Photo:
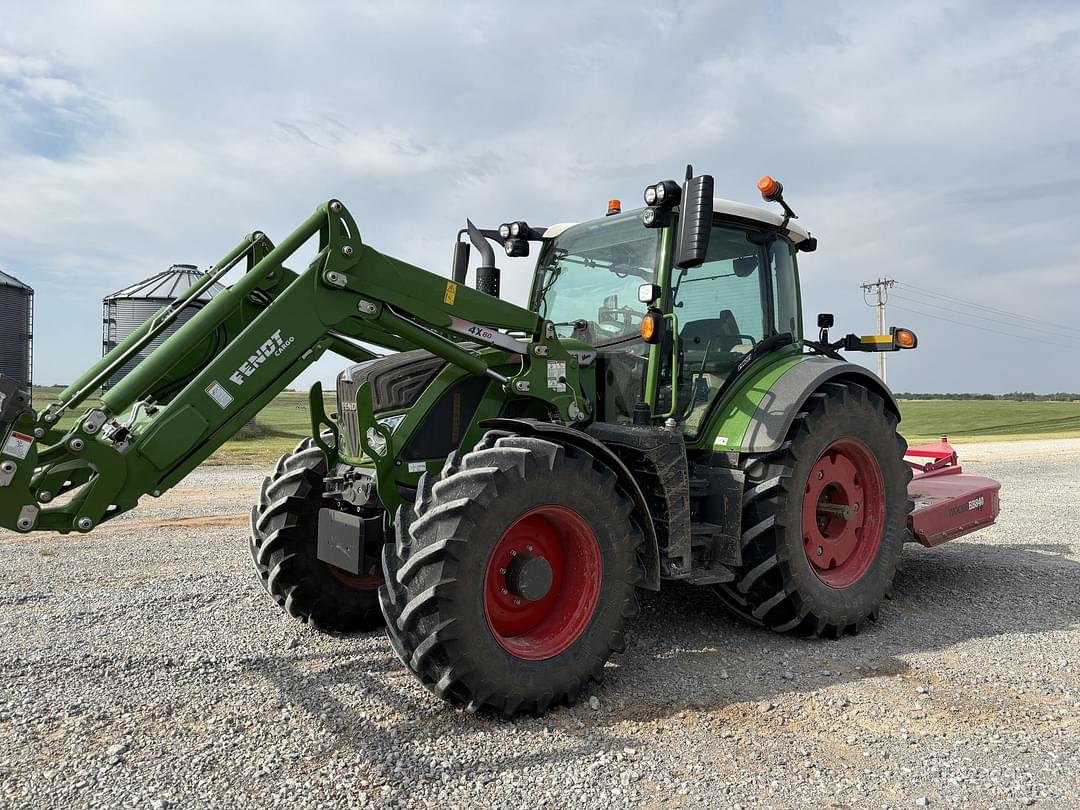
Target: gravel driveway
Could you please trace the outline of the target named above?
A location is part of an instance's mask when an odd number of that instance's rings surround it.
[[[907,547],[893,600],[868,632],[836,642],[789,639],[746,627],[726,616],[709,592],[675,587],[646,600],[626,653],[609,665],[606,684],[577,707],[511,723],[449,709],[406,675],[380,634],[350,638],[325,637],[289,620],[259,588],[246,557],[246,511],[265,471],[252,468],[204,468],[172,492],[84,537],[0,534],[0,805],[7,807],[684,807],[1072,807],[1080,798],[1080,440],[963,446],[964,466],[1003,482],[1003,513],[999,526],[935,550]]]

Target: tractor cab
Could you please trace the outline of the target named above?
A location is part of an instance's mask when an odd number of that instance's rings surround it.
[[[784,217],[763,209],[710,196],[704,215],[697,218],[708,231],[697,235],[698,256],[685,256],[685,239],[669,206],[657,205],[656,188],[679,188],[669,180],[646,190],[647,208],[619,213],[585,223],[556,225],[545,230],[529,304],[544,318],[553,321],[559,336],[577,338],[598,351],[598,419],[613,424],[662,418],[672,420],[690,438],[700,433],[712,408],[731,380],[757,357],[776,356],[776,349],[801,350],[802,332],[796,253],[816,244],[807,232]]]

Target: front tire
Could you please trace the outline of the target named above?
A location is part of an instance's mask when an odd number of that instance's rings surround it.
[[[610,654],[624,650],[623,627],[638,611],[635,588],[642,578],[643,535],[631,520],[633,504],[611,471],[585,451],[536,438],[490,432],[464,457],[452,453],[440,475],[422,478],[415,505],[399,510],[396,541],[383,549],[386,584],[379,596],[392,645],[403,662],[435,695],[473,712],[485,706],[508,717],[523,712],[541,714],[552,704],[573,704],[591,679],[599,682]]]
[[[906,488],[912,474],[902,458],[907,444],[896,432],[897,418],[885,409],[883,398],[856,384],[829,383],[812,395],[798,415],[784,445],[774,453],[747,457],[742,463],[746,476],[743,519],[742,564],[734,581],[715,588],[730,611],[750,622],[781,632],[834,638],[859,631],[868,620],[876,620],[882,601],[890,595],[902,548],[908,536],[907,521],[912,505]]]
[[[372,630],[383,624],[376,593],[383,581],[378,560],[372,558],[361,575],[355,575],[319,560],[317,556],[319,509],[334,504],[323,497],[325,491],[326,461],[322,450],[309,438],[301,442],[294,451],[281,457],[272,474],[264,480],[258,503],[253,507],[249,548],[257,575],[264,588],[281,608],[295,618],[325,632],[348,633]]]

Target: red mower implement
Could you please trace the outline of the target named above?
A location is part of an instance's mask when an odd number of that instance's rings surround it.
[[[913,469],[913,477],[909,485],[909,494],[915,505],[909,521],[914,540],[925,546],[933,547],[994,524],[999,512],[999,483],[987,477],[963,473],[955,449],[949,444],[946,435],[939,442],[911,447],[906,451],[905,462]],[[920,462],[913,459],[929,459]]]

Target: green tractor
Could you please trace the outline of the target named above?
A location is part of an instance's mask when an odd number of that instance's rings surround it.
[[[417,268],[365,246],[347,208],[332,199],[276,247],[261,231],[250,234],[181,299],[156,314],[39,414],[30,409],[28,393],[0,380],[0,525],[18,531],[85,532],[175,485],[327,350],[355,362],[337,378],[337,413],[326,415],[320,385],[311,389],[312,435],[277,463],[252,510],[250,552],[262,586],[288,614],[328,632],[349,633],[384,625],[396,654],[424,685],[454,705],[512,715],[574,702],[624,646],[624,631],[638,611],[637,593],[676,579],[713,589],[731,613],[760,626],[801,635],[839,637],[874,619],[890,590],[905,541],[934,545],[990,524],[998,513],[998,483],[962,472],[948,443],[909,449],[897,433],[900,411],[882,380],[838,351],[895,351],[917,343],[908,330],[829,341],[830,315],[818,316],[818,340],[804,338],[796,257],[817,247],[769,177],[758,186],[780,213],[713,198],[713,178],[687,171],[685,182],[663,181],[645,189],[646,208],[622,213],[616,200],[599,220],[538,228],[518,220],[487,230],[468,223],[458,236],[450,279]],[[173,322],[187,301],[243,261],[247,270],[64,430],[57,423]],[[538,254],[527,308],[502,301],[494,245],[514,257]],[[284,261],[317,234],[318,254],[302,273],[286,268]],[[466,285],[472,251],[480,254],[473,287]]]

